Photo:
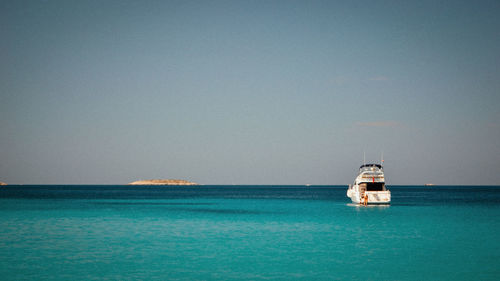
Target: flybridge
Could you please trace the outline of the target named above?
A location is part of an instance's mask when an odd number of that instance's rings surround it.
[[[367,167],[376,167],[380,169],[382,169],[382,166],[379,164],[364,164],[360,166],[360,169]]]

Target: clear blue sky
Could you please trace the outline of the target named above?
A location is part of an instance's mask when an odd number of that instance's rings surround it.
[[[113,184],[153,178],[180,178],[206,184],[346,184],[353,182],[365,149],[367,161],[379,161],[380,151],[384,152],[388,184],[500,184],[500,1],[115,1],[94,1],[0,1],[0,180],[12,184]]]

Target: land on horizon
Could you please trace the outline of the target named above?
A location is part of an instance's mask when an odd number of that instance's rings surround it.
[[[199,185],[196,183],[185,180],[173,179],[153,179],[151,180],[143,180],[135,181],[128,184],[130,185]]]

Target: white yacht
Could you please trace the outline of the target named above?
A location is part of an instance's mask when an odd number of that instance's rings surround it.
[[[390,204],[391,200],[391,193],[386,187],[384,174],[382,165],[376,164],[365,164],[360,167],[358,176],[357,176],[353,185],[349,185],[347,192],[347,196],[351,198],[352,202],[358,204]]]

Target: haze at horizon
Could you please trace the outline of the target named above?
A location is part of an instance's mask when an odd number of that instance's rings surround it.
[[[29,1],[2,1],[0,5],[0,180],[12,184],[118,184],[140,179],[178,178],[206,184],[347,184],[352,182],[366,150],[367,162],[378,162],[383,150],[388,184],[449,184],[500,185],[499,161],[500,115],[500,35],[500,4],[496,1],[417,1],[413,2],[387,1]]]

